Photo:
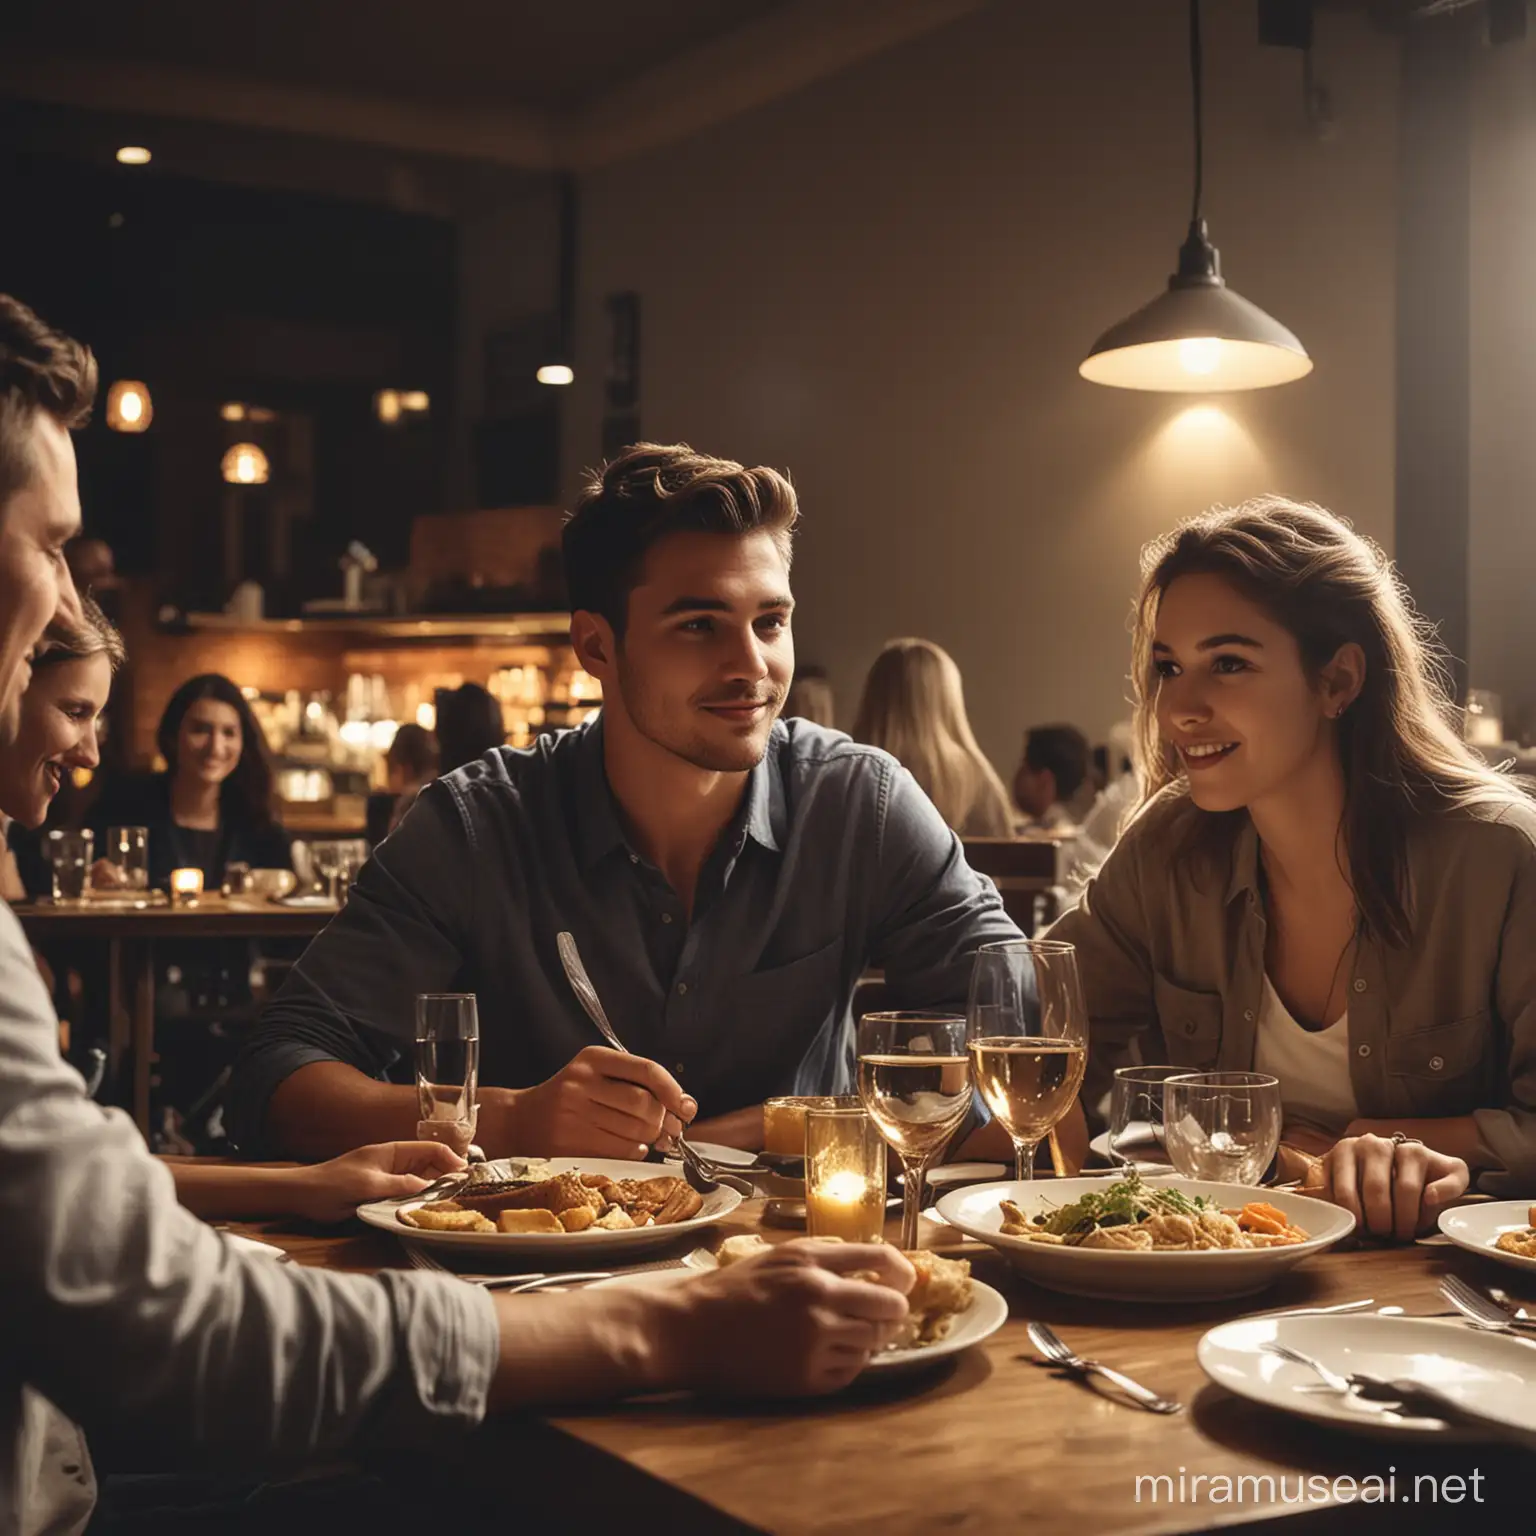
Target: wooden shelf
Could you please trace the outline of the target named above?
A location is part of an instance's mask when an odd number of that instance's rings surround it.
[[[571,615],[559,612],[530,614],[391,617],[360,615],[258,620],[254,622],[219,613],[188,613],[183,624],[188,631],[257,636],[323,634],[396,641],[542,639],[567,640]]]

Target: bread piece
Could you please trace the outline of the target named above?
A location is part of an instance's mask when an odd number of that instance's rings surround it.
[[[561,1234],[565,1230],[559,1218],[546,1208],[526,1210],[504,1210],[498,1213],[496,1229],[505,1234]]]
[[[725,1239],[716,1251],[717,1264],[723,1268],[769,1251],[771,1245],[758,1234],[739,1234]]]
[[[429,1206],[422,1206],[413,1211],[400,1210],[397,1217],[402,1223],[422,1230],[456,1232],[495,1232],[496,1226],[479,1211],[434,1209]]]
[[[908,1298],[909,1316],[892,1347],[900,1348],[933,1343],[949,1334],[955,1316],[969,1308],[974,1294],[969,1261],[948,1259],[929,1250],[917,1250],[904,1253],[918,1274]]]
[[[527,1209],[552,1209],[551,1203],[561,1186],[561,1175],[537,1183],[500,1188],[481,1195],[462,1190],[457,1198],[463,1208],[478,1210],[492,1217],[504,1210]]]
[[[632,1229],[636,1224],[629,1214],[620,1206],[615,1205],[610,1207],[604,1214],[592,1223],[592,1228],[610,1231]]]
[[[559,1213],[557,1220],[565,1232],[579,1232],[585,1230],[593,1224],[598,1214],[588,1205],[572,1207]]]

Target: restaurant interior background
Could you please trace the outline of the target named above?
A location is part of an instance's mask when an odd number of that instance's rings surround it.
[[[163,698],[191,671],[220,670],[264,694],[264,719],[288,747],[284,792],[324,825],[397,720],[424,713],[438,683],[491,681],[518,735],[583,716],[594,694],[561,640],[557,509],[604,450],[643,435],[790,470],[806,511],[796,568],[798,654],[829,669],[846,728],[864,671],[887,637],[921,633],[954,653],[982,747],[1007,775],[1027,723],[1068,718],[1099,740],[1125,712],[1128,607],[1142,541],[1208,504],[1272,490],[1330,505],[1387,546],[1475,684],[1502,694],[1508,735],[1536,731],[1536,610],[1526,593],[1536,562],[1536,439],[1525,418],[1536,381],[1536,321],[1526,296],[1536,257],[1536,41],[1525,35],[1525,0],[1214,0],[1205,7],[1205,210],[1230,284],[1297,333],[1316,369],[1289,387],[1205,398],[1099,388],[1077,374],[1092,339],[1164,286],[1186,228],[1191,176],[1191,113],[1183,0],[440,0],[434,7],[275,0],[260,7],[13,0],[0,20],[0,285],[96,347],[106,381],[140,385],[123,432],[102,411],[80,440],[88,531],[112,545],[134,666],[127,747],[146,763]],[[323,732],[307,706],[322,689],[334,695]],[[535,377],[557,363],[575,374],[564,388]]]

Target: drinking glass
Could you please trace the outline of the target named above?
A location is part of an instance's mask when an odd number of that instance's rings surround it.
[[[857,1042],[857,1088],[862,1101],[887,1143],[897,1151],[903,1165],[904,1185],[901,1247],[914,1249],[927,1169],[966,1119],[972,1101],[972,1084],[966,1048],[966,1020],[958,1016],[916,1012],[878,1012],[864,1015],[859,1022]]]
[[[1279,1080],[1273,1076],[1251,1072],[1186,1073],[1166,1079],[1164,1086],[1165,1135],[1168,1153],[1176,1169],[1188,1178],[1256,1186],[1275,1156],[1281,1134],[1283,1116]]]
[[[339,841],[319,840],[309,844],[314,873],[324,887],[326,895],[339,902],[339,881],[345,867],[345,845]]]
[[[886,1173],[885,1144],[870,1114],[861,1107],[809,1109],[805,1116],[805,1132],[807,1232],[812,1236],[829,1236],[852,1242],[877,1242],[882,1238],[886,1204]]]
[[[415,1069],[419,1106],[418,1139],[441,1142],[463,1157],[474,1139],[477,1115],[479,1029],[476,994],[459,993],[419,994],[416,999]]]
[[[148,828],[141,826],[108,827],[103,857],[117,870],[117,884],[127,890],[146,890],[149,883],[148,845],[149,841]]]
[[[1146,1065],[1121,1068],[1115,1072],[1112,1087],[1108,1145],[1112,1160],[1129,1165],[1140,1161],[1167,1162],[1165,1127],[1164,1087],[1169,1078],[1188,1074],[1188,1068],[1172,1065]]]
[[[976,1088],[991,1114],[1007,1129],[1016,1150],[1016,1178],[1032,1181],[1036,1148],[1074,1104],[1084,1076],[1087,1051],[1087,1014],[1074,945],[1061,940],[1033,939],[983,944],[976,954],[968,1002],[967,1037]]]
[[[52,877],[52,895],[55,902],[80,900],[83,896],[92,860],[94,837],[90,830],[71,831],[56,829],[48,833],[47,848]]]

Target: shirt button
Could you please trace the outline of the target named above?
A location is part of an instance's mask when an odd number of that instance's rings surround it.
[[[629,859],[631,863],[637,865],[639,862],[639,856],[632,852],[629,855]]]
[[[661,915],[661,921],[663,924],[670,925],[673,920],[672,914],[663,912]]]
[[[685,1069],[684,1063],[680,1062],[674,1063],[673,1072],[674,1076],[681,1079]]]
[[[1195,1021],[1191,1020],[1186,1020],[1184,1024],[1184,1031],[1186,1035],[1193,1036],[1197,1031],[1197,1025]]]
[[[1356,978],[1353,984],[1353,989],[1357,994],[1364,993],[1367,989],[1367,983],[1364,978]]]
[[[1434,1072],[1438,1072],[1442,1070],[1444,1066],[1444,1062],[1443,1057],[1437,1055],[1431,1058],[1428,1063],[1429,1069]]]
[[[688,986],[686,982],[678,982],[676,990],[679,995],[686,995],[688,990]]]
[[[1357,1055],[1362,1058],[1369,1058],[1372,1052],[1372,1047],[1368,1044],[1361,1044],[1357,1049]]]
[[[1248,1022],[1253,1022],[1255,1015],[1252,1009],[1244,1010],[1244,1019]]]

